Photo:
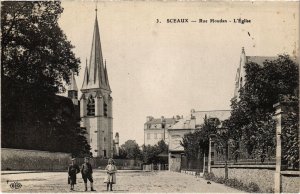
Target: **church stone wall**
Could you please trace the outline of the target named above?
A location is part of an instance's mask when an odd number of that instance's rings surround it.
[[[41,170],[46,171],[66,171],[71,161],[71,154],[69,153],[53,152],[34,150],[15,149],[5,148],[1,148],[1,171],[10,170],[33,170],[37,171]]]

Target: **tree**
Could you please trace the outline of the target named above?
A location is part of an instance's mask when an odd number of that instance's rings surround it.
[[[79,130],[78,121],[76,117],[73,104],[70,100],[62,97],[56,96],[56,92],[64,92],[63,81],[69,82],[69,77],[72,70],[78,73],[79,61],[72,51],[72,45],[58,25],[58,20],[63,10],[59,1],[5,1],[1,3],[1,30],[2,34],[1,39],[1,92],[2,130],[1,143],[3,147],[27,149],[35,149],[53,151],[71,152],[76,155],[89,150],[86,139],[84,141],[83,131]],[[80,150],[78,153],[74,151],[74,147]]]
[[[136,142],[135,140],[127,140],[122,146],[121,144],[121,149],[123,149],[126,154],[126,158],[131,159],[135,159],[135,160],[139,158],[140,158],[141,152],[139,148],[139,146]]]
[[[73,142],[72,151],[73,158],[74,157],[80,157],[82,158],[87,156],[91,156],[91,151],[90,153],[91,147],[90,145],[89,145],[85,136],[86,136],[87,132],[85,128],[77,127],[76,129],[76,133],[75,140],[71,141]]]
[[[160,153],[168,153],[168,146],[165,142],[164,140],[160,140],[157,144],[159,154]]]
[[[58,24],[58,20],[63,10],[59,1],[40,1],[22,2],[2,1],[1,23],[2,39],[1,44],[2,48],[1,51],[2,75],[22,82],[29,83],[36,89],[54,93],[64,91],[63,80],[69,82],[69,78],[72,70],[78,72],[79,60],[72,51],[73,46],[67,40],[66,36],[60,28]]]
[[[151,145],[144,145],[142,146],[141,155],[141,159],[144,163],[149,164],[153,163],[155,164],[159,162],[160,162],[164,161],[159,158],[159,154],[164,153],[168,153],[168,146],[165,142],[164,140],[160,140],[157,144],[153,146]]]
[[[287,97],[281,103],[283,106],[287,105],[290,110],[283,118],[283,122],[282,135],[282,148],[283,158],[282,163],[288,166],[288,168],[294,169],[298,169],[299,171],[299,149],[300,151],[299,140],[299,100],[296,98],[291,97]]]
[[[188,159],[199,159],[199,158],[204,156],[204,154],[208,155],[209,147],[209,138],[211,134],[215,134],[216,132],[216,128],[220,123],[219,119],[215,118],[212,118],[208,119],[205,115],[204,122],[195,132],[191,133],[185,134],[180,144],[184,147],[185,153]]]
[[[158,163],[158,156],[160,153],[160,151],[157,145],[152,146],[150,145],[143,145],[142,148],[142,159],[144,163],[149,164],[154,163],[154,164]]]
[[[294,96],[297,100],[299,88],[298,83],[299,76],[298,75],[298,65],[286,55],[280,55],[276,60],[270,61],[266,60],[262,66],[252,62],[246,63],[245,67],[246,75],[245,86],[239,91],[240,95],[239,101],[233,100],[231,105],[232,109],[231,115],[227,124],[229,129],[230,137],[236,141],[244,144],[249,155],[253,154],[258,155],[262,158],[262,162],[269,148],[275,147],[275,123],[272,117],[274,112],[273,107],[274,104],[281,101],[286,96]]]
[[[124,148],[120,147],[119,150],[119,155],[118,156],[114,156],[114,158],[125,159],[127,158],[127,154]]]

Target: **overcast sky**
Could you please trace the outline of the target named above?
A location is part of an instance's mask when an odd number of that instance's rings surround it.
[[[191,109],[200,110],[219,110],[230,109],[230,100],[233,96],[235,76],[242,47],[245,47],[246,56],[273,56],[284,53],[292,55],[299,52],[299,3],[295,2],[273,3],[275,2],[261,3],[246,2],[241,3],[177,2],[125,2],[109,1],[97,3],[100,32],[103,56],[107,61],[108,74],[113,98],[113,126],[114,134],[119,131],[121,144],[130,139],[136,140],[139,145],[143,144],[143,132],[146,116],[161,117],[171,117],[175,115],[188,115]],[[59,21],[60,26],[75,47],[74,52],[81,60],[81,71],[76,79],[79,90],[81,89],[86,58],[89,59],[95,15],[95,2],[89,1],[62,1],[64,11]],[[167,23],[166,19],[188,19],[190,23]],[[234,19],[251,19],[251,23],[242,24],[234,23]],[[210,23],[210,19],[220,19],[227,20],[227,23]],[[208,23],[198,23],[199,19],[208,20]],[[158,18],[162,23],[156,23]],[[194,20],[198,22],[190,22]]]

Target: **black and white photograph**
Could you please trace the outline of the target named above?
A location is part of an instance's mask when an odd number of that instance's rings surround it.
[[[209,193],[299,193],[300,178],[299,163],[299,73],[300,1],[179,1],[169,0],[161,1],[83,0],[23,1],[1,0],[1,193]]]

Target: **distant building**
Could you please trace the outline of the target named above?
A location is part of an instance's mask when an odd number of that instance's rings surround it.
[[[237,70],[235,82],[235,87],[233,101],[234,99],[238,100],[239,98],[239,90],[244,86],[245,82],[246,73],[245,70],[245,64],[251,62],[253,62],[261,66],[262,66],[264,61],[269,60],[269,61],[277,59],[279,57],[271,56],[246,56],[245,52],[244,47],[242,47],[242,51],[240,57],[240,61]]]
[[[79,106],[78,95],[78,90],[74,74],[73,70],[70,78],[70,84],[68,86],[68,98],[70,98],[75,106]]]
[[[115,139],[113,140],[114,144],[113,142],[114,145],[113,150],[113,155],[115,156],[119,156],[119,147],[120,149],[119,144],[119,134],[118,131],[115,135]]]
[[[144,144],[147,145],[153,145],[157,144],[160,140],[164,140],[167,145],[169,141],[169,138],[168,129],[174,125],[176,121],[176,120],[180,118],[179,116],[171,118],[164,118],[163,116],[160,118],[153,118],[152,116],[148,116],[147,119],[146,123],[144,125]]]
[[[177,120],[175,124],[170,128],[168,129],[169,137],[169,170],[174,171],[178,171],[180,170],[181,160],[181,155],[184,154],[184,148],[180,143],[185,134],[196,131],[194,130],[201,127],[200,126],[205,123],[204,122],[205,117],[208,119],[218,119],[221,121],[223,121],[229,118],[230,114],[230,110],[223,110],[203,111],[199,111],[191,110],[191,115],[187,117]]]

